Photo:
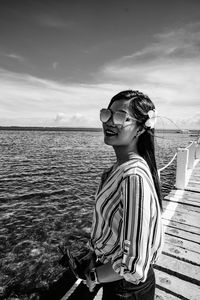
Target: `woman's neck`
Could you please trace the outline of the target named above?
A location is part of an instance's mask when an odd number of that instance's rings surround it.
[[[131,150],[124,146],[113,146],[115,153],[117,161],[118,166],[119,165],[125,162],[130,160],[135,156],[139,156],[139,154],[136,146],[132,149]]]

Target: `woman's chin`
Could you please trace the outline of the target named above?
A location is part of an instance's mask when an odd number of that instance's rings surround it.
[[[117,145],[117,141],[116,136],[106,136],[105,134],[104,139],[104,143],[108,145],[109,145],[113,146],[111,145]]]

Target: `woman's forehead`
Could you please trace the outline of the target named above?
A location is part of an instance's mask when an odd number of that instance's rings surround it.
[[[116,102],[115,100],[109,108],[113,111],[115,111],[122,110],[128,112],[126,113],[131,113],[129,106],[131,100],[116,100]]]

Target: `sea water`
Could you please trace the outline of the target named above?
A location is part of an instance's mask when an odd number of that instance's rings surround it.
[[[0,131],[0,269],[0,298],[8,295],[6,299],[20,293],[20,299],[37,299],[39,291],[48,287],[62,276],[64,269],[58,263],[60,256],[58,245],[70,246],[74,254],[78,255],[85,246],[89,237],[94,201],[94,197],[103,169],[111,165],[115,161],[113,149],[103,143],[103,136],[101,132],[75,131]],[[159,133],[156,137],[156,153],[158,169],[167,164],[176,152],[178,147],[185,147],[191,139],[189,135],[172,132],[170,133]],[[171,166],[161,173],[162,191],[165,196],[173,186],[175,178],[175,161]]]

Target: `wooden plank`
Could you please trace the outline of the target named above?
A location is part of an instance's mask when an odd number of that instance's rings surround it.
[[[185,190],[188,191],[199,193],[200,193],[200,189],[199,184],[194,184],[190,183],[186,186]]]
[[[194,168],[192,171],[192,173],[190,179],[196,176],[199,176],[200,170],[199,168]]]
[[[190,263],[191,263],[191,268],[193,267],[192,264],[199,265],[200,267],[200,257],[199,253],[193,252],[189,250],[184,249],[176,245],[172,245],[166,242],[165,241],[163,249],[163,253],[167,253],[169,255],[175,256],[181,260],[186,261]]]
[[[155,293],[155,300],[180,300],[180,298],[177,298],[177,297],[167,293],[166,292],[161,290],[158,288],[156,288]],[[102,298],[102,287],[98,292],[94,299],[95,300],[101,300]]]
[[[94,299],[95,300],[101,300],[102,298],[103,290],[104,289],[100,288]]]
[[[185,281],[175,276],[171,275],[159,270],[155,270],[155,273],[157,286],[158,289],[160,285],[167,293],[172,294],[174,294],[180,297],[181,296],[187,299],[192,300],[199,300],[200,298],[200,287],[195,284],[188,282]]]
[[[187,186],[185,189],[187,191],[197,192],[200,193],[200,187],[196,185],[197,186],[190,184],[188,185]]]
[[[169,201],[177,202],[179,203],[193,206],[200,207],[200,201],[199,199],[195,199],[191,197],[187,196],[179,197],[171,196],[167,196],[164,198],[163,202],[164,200]]]
[[[200,194],[198,193],[188,191],[184,190],[182,194],[170,192],[169,194],[165,196],[165,198],[170,197],[177,198],[181,199],[182,198],[186,200],[189,199],[194,200],[192,201],[197,202],[198,205],[200,201]]]
[[[199,182],[200,178],[199,174],[197,175],[192,174],[191,178],[190,176],[187,186],[188,185],[190,184],[198,187],[199,186]]]
[[[196,167],[192,170],[192,174],[191,177],[193,177],[197,175],[198,177],[200,173],[200,171],[199,166],[197,169]]]
[[[164,197],[163,201],[166,200],[170,201],[171,200],[177,202],[183,203],[187,205],[194,205],[198,207],[200,206],[200,194],[198,194],[199,196],[197,197],[196,195],[194,197],[194,193],[195,194],[197,193],[191,192],[188,191],[188,194],[178,195],[168,194],[168,195]]]
[[[199,170],[195,169],[194,169],[192,173],[192,176],[190,177],[195,178],[193,177],[197,178],[196,177],[200,178],[200,170],[198,169]]]
[[[194,197],[192,191],[190,196],[189,194],[187,195],[183,195],[182,197],[180,196],[168,195],[163,199],[168,200],[170,200],[178,202],[181,202],[188,205],[194,205],[199,207],[200,205],[200,199],[199,199],[196,197]]]
[[[157,287],[156,286],[155,295],[155,300],[180,300],[180,298],[176,298],[178,297],[171,295],[173,294],[166,293],[166,292],[161,290]],[[102,298],[102,287],[98,292],[94,299],[95,300],[101,300]]]
[[[200,218],[198,217],[191,216],[185,213],[178,212],[172,215],[172,211],[165,209],[163,216],[163,218],[167,219],[171,219],[172,221],[176,221],[180,223],[186,224],[200,228]]]
[[[187,190],[198,192],[200,193],[200,166],[199,161],[195,166],[192,171],[192,173],[189,179],[189,181],[186,188],[184,189]]]
[[[196,174],[200,173],[200,168],[197,164],[197,166],[194,167],[196,168],[194,168],[192,173],[198,173]]]
[[[183,212],[190,213],[192,215],[199,214],[199,218],[200,216],[200,207],[194,206],[192,206],[171,201],[163,201],[163,208],[165,209],[169,206],[170,208],[170,209],[174,210],[185,213]],[[169,202],[170,203],[170,207],[169,204]]]
[[[193,171],[189,179],[189,183],[190,182],[198,183],[196,182],[199,181],[200,176],[199,171],[200,173],[200,170],[193,170]]]
[[[191,185],[189,184],[194,185],[198,187],[199,186],[200,176],[200,175],[194,175],[196,176],[192,176],[192,178],[190,178],[188,184]]]
[[[174,275],[177,274],[183,279],[191,282],[196,284],[200,284],[200,266],[199,266],[192,265],[192,268],[190,263],[189,263],[167,255],[166,254],[162,254],[156,263],[156,266],[160,268],[162,270],[163,268],[167,272],[168,269],[169,271],[169,273]]]
[[[171,190],[169,194],[168,195],[168,196],[173,197],[179,197],[183,198],[181,197],[185,198],[190,197],[195,200],[199,203],[200,201],[200,194],[197,192],[192,192],[185,190]]]
[[[172,220],[170,220],[163,218],[162,221],[163,225],[167,225],[166,226],[168,225],[173,227],[176,228],[191,232],[192,233],[199,234],[200,236],[200,228],[199,228],[185,224],[180,223]]]
[[[185,204],[190,206],[194,206],[195,207],[200,208],[200,202],[199,200],[195,200],[191,198],[186,198],[182,197],[182,198],[171,196],[173,197],[166,196],[163,201],[164,202],[165,200],[169,202],[176,202],[181,204]]]
[[[199,180],[197,180],[197,176],[196,176],[191,179],[193,180],[189,180],[189,184],[192,184],[199,185]],[[200,179],[200,176],[198,176],[198,179]]]
[[[192,242],[195,242],[199,244],[200,246],[200,235],[189,232],[187,232],[183,230],[175,228],[168,226],[164,225],[164,229],[165,233],[181,238],[188,240]]]
[[[200,253],[200,248],[199,244],[185,240],[182,239],[182,238],[171,236],[167,234],[165,234],[164,241],[172,245],[178,246],[183,248],[184,249],[190,250],[192,252]]]
[[[191,179],[190,177],[188,184],[194,184],[199,185],[200,179],[200,174],[196,175],[198,174],[194,175],[194,173]]]
[[[199,173],[200,171],[196,170],[193,170],[193,171],[189,179],[189,183],[191,183],[198,184],[199,182],[200,174]]]
[[[176,298],[178,297],[171,295],[173,294],[166,293],[166,292],[161,290],[158,288],[156,288],[155,295],[155,300],[180,300],[180,298]]]

